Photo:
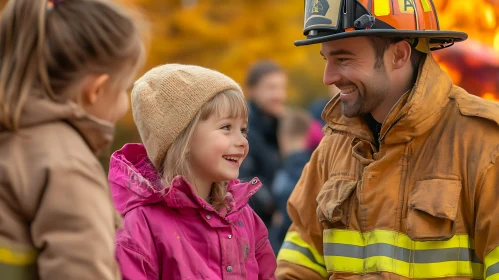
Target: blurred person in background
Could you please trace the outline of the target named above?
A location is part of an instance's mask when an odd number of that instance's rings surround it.
[[[315,150],[324,136],[323,127],[327,124],[322,117],[323,111],[327,104],[335,95],[339,93],[339,90],[336,86],[332,85],[327,87],[328,96],[326,97],[319,98],[313,101],[309,107],[309,112],[313,118],[312,122],[309,127],[307,145],[310,150]]]
[[[270,226],[272,216],[274,209],[274,202],[271,194],[270,187],[274,179],[275,173],[281,164],[281,160],[279,152],[279,144],[277,138],[277,132],[279,125],[279,118],[285,113],[285,104],[287,96],[287,88],[288,80],[287,75],[278,63],[270,61],[258,61],[249,69],[246,80],[246,86],[248,91],[249,107],[249,126],[248,141],[251,148],[247,157],[241,166],[240,173],[240,178],[245,179],[249,179],[256,176],[261,179],[263,186],[250,201],[251,205],[267,226]]]
[[[327,86],[327,95],[318,98],[312,101],[308,109],[309,112],[313,118],[315,120],[319,121],[322,127],[323,126],[327,123],[323,120],[322,115],[323,111],[327,104],[335,95],[339,93],[339,89],[335,86],[333,85],[329,85],[331,86]]]
[[[308,143],[309,139],[309,129],[313,119],[305,110],[299,109],[289,109],[283,117],[282,117],[278,131],[278,137],[280,152],[282,159],[282,165],[277,171],[272,186],[272,192],[276,207],[273,217],[270,232],[270,240],[275,253],[277,253],[280,248],[291,222],[286,210],[287,201],[300,177],[304,166],[309,160],[312,153]]]
[[[121,279],[115,256],[115,229],[121,224],[121,217],[113,208],[105,172],[95,155],[107,147],[113,139],[114,124],[129,110],[129,90],[144,59],[144,47],[138,24],[124,9],[111,1],[91,0],[36,0],[11,0],[5,5],[0,21],[0,164],[0,279],[90,279],[113,280]]]

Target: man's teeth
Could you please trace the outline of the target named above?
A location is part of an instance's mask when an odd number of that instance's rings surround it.
[[[344,94],[347,94],[355,91],[357,89],[355,88],[351,88],[347,89],[343,89],[340,91]]]

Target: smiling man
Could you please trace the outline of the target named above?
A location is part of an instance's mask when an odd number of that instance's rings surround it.
[[[322,115],[326,123],[326,135],[308,163],[288,203],[288,212],[293,222],[278,256],[277,277],[284,279],[499,279],[499,136],[499,104],[471,95],[455,85],[432,57],[431,51],[451,46],[468,38],[465,33],[439,30],[438,18],[431,0],[305,0],[305,40],[297,41],[296,46],[321,43],[321,54],[325,59],[324,84],[337,86],[341,91],[327,105]]]

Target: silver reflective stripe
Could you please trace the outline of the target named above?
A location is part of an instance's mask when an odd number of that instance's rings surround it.
[[[473,249],[465,248],[452,248],[428,250],[411,250],[388,244],[373,244],[365,247],[352,245],[340,244],[324,243],[324,250],[325,256],[340,256],[361,259],[378,256],[383,256],[410,263],[434,263],[450,261],[470,261],[476,263],[480,263]]]
[[[312,261],[314,263],[319,264],[316,260],[312,253],[309,249],[298,245],[294,243],[289,241],[285,241],[281,247],[282,248],[283,248],[300,252],[302,254]]]
[[[499,263],[497,263],[493,265],[488,268],[486,272],[486,277],[490,277],[491,276],[499,273]]]

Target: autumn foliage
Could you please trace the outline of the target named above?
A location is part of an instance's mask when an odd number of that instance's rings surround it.
[[[289,102],[305,106],[311,100],[319,96],[326,96],[327,92],[326,88],[322,83],[322,72],[325,64],[319,54],[320,46],[294,47],[293,41],[304,38],[302,33],[304,1],[298,0],[122,0],[121,3],[128,5],[148,18],[149,24],[145,31],[150,37],[148,60],[144,71],[156,65],[173,62],[195,64],[218,70],[234,78],[237,82],[244,84],[245,72],[252,63],[260,59],[272,59],[282,64],[290,75],[290,82]],[[499,0],[433,0],[438,12],[441,28],[468,32],[471,39],[493,51],[499,52]],[[130,113],[118,127],[117,143],[112,149],[118,148],[122,143],[130,141],[139,141]],[[486,94],[480,89],[472,87],[476,82],[467,83],[463,80],[458,80],[464,70],[457,64],[447,63],[445,69],[452,73],[456,83],[462,82],[466,89],[472,93],[479,95]],[[457,54],[446,54],[446,49],[435,53],[444,64],[455,56],[466,56],[466,48],[462,48]],[[499,64],[489,68],[499,73]],[[492,90],[488,89],[487,94],[497,94]],[[493,84],[499,88],[499,79]]]

